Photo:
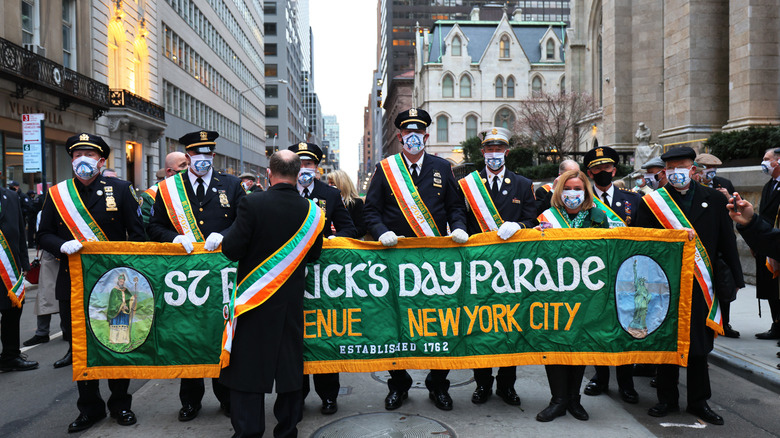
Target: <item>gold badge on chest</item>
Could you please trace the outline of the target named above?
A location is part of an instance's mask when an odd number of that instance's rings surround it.
[[[118,211],[114,195],[112,186],[105,186],[105,193],[106,211]]]
[[[438,170],[434,170],[433,173],[433,186],[438,188],[442,188],[442,179],[441,174]]]
[[[219,198],[220,206],[224,208],[229,208],[230,206],[227,195],[225,190],[219,190],[218,193]]]

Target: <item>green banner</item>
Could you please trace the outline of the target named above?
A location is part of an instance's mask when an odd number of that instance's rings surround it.
[[[684,231],[623,228],[611,230],[522,230],[507,242],[497,238],[494,232],[472,236],[466,245],[456,245],[447,237],[401,239],[397,247],[387,248],[378,243],[339,238],[325,242],[321,259],[308,266],[304,308],[304,356],[306,373],[377,371],[391,369],[450,369],[532,364],[576,364],[615,365],[631,363],[687,363],[693,260],[693,247]],[[74,328],[74,378],[160,378],[217,376],[225,308],[235,281],[235,266],[220,253],[206,252],[199,243],[189,256],[176,244],[87,243],[81,253],[71,257]]]

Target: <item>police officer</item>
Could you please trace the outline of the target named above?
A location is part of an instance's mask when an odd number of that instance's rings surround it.
[[[415,207],[429,210],[433,222],[418,223],[416,228],[444,236],[449,226],[452,240],[459,244],[468,242],[466,227],[465,208],[457,182],[447,161],[439,157],[425,153],[425,143],[430,135],[426,131],[431,122],[429,114],[422,109],[412,108],[397,115],[395,125],[399,130],[397,137],[403,146],[402,153],[391,156],[377,165],[366,195],[365,219],[369,232],[385,246],[395,246],[401,236],[410,237],[417,236],[410,223],[415,218],[407,218],[397,202],[405,202],[393,190],[417,191],[422,204]],[[426,378],[426,386],[429,391],[429,397],[440,410],[452,410],[452,400],[449,394],[448,370],[432,370]],[[413,380],[405,370],[390,370],[391,378],[388,382],[389,392],[385,400],[385,409],[392,410],[399,408],[407,397]],[[382,163],[387,163],[390,171],[386,174]],[[407,172],[413,187],[405,183]],[[392,189],[390,183],[392,179],[395,183]]]
[[[634,192],[616,187],[612,182],[617,170],[616,166],[619,161],[619,154],[613,149],[609,147],[597,147],[587,152],[584,158],[584,163],[588,176],[593,180],[594,196],[598,198],[628,226],[636,221],[636,212],[641,202],[641,196]],[[638,403],[638,394],[634,388],[633,377],[633,365],[624,365],[616,367],[616,373],[620,396],[623,401],[633,404]],[[584,394],[591,396],[596,396],[607,391],[609,382],[609,366],[596,366],[596,374],[585,387]],[[611,227],[624,225],[611,221]],[[607,212],[609,218],[611,212]]]
[[[185,146],[188,170],[173,175],[160,184],[159,190],[175,190],[177,183],[182,185],[186,194],[180,201],[189,205],[200,233],[205,239],[204,248],[208,251],[214,251],[218,249],[224,236],[229,230],[235,220],[238,203],[246,194],[242,187],[238,178],[213,170],[215,141],[219,136],[218,132],[202,130],[190,133],[179,138],[179,142]],[[165,197],[157,194],[147,232],[151,241],[180,243],[189,254],[193,249],[193,239],[191,234],[180,234],[180,225],[172,222],[168,211],[176,206],[166,204]],[[179,421],[189,421],[197,417],[205,390],[204,380],[200,379],[182,379],[179,395],[182,405],[178,417]],[[230,412],[230,401],[229,392],[216,378],[212,380],[213,391],[220,403],[220,407],[227,416]]]
[[[506,168],[505,163],[511,132],[504,128],[494,127],[482,133],[483,141],[480,149],[487,166],[478,174],[503,222],[497,230],[498,237],[506,240],[513,236],[519,229],[536,226],[536,206],[533,191],[533,182],[529,179],[514,173]],[[514,387],[516,379],[516,366],[511,366],[500,367],[496,379],[496,394],[509,405],[520,405],[521,401]],[[492,392],[493,378],[491,368],[474,369],[474,378],[477,385],[471,399],[474,404],[486,403]],[[480,205],[468,202],[469,212],[467,226],[470,235],[493,230],[483,230],[475,215],[491,213],[478,211]],[[460,187],[464,187],[462,179]],[[469,190],[467,185],[463,190]],[[475,197],[478,193],[472,193]]]
[[[172,176],[181,171],[187,169],[188,165],[185,153],[175,151],[168,154],[165,159],[165,168],[157,171],[155,175],[157,182],[142,193],[140,197],[142,216],[145,230],[147,228],[151,218],[152,208],[157,196],[159,182],[168,177]]]
[[[99,240],[118,241],[144,241],[144,235],[139,206],[134,190],[130,182],[100,175],[100,171],[109,155],[110,148],[101,137],[85,133],[69,137],[66,143],[67,152],[71,156],[75,179],[62,182],[48,192],[42,211],[39,229],[39,241],[41,248],[60,259],[56,285],[56,297],[59,301],[64,339],[71,343],[71,294],[84,291],[71,291],[68,255],[78,252],[82,247],[82,242],[75,236],[87,233],[71,218],[78,214],[86,225],[92,223],[102,231]],[[80,413],[76,420],[69,425],[68,432],[77,432],[87,429],[106,416],[106,405],[101,397],[98,380],[79,380],[77,384],[79,395],[77,405]],[[108,385],[112,393],[107,403],[110,414],[120,425],[127,426],[137,423],[136,416],[131,410],[132,396],[128,393],[129,379],[108,379]],[[72,360],[71,349],[65,357],[55,363],[55,367],[71,365]],[[85,208],[88,214],[74,208],[73,205]],[[77,191],[79,196],[72,196],[69,188]],[[52,191],[58,191],[61,196],[53,197]],[[68,212],[64,217],[60,212]],[[64,203],[69,197],[70,203]]]
[[[296,187],[301,196],[312,200],[325,211],[325,226],[323,230],[323,236],[329,238],[338,237],[359,238],[358,233],[344,204],[339,190],[328,185],[316,178],[323,153],[319,146],[315,144],[302,142],[288,147],[289,150],[297,154],[301,160],[301,168],[297,178]],[[322,400],[321,413],[327,415],[333,414],[338,411],[337,399],[340,382],[338,373],[327,373],[313,375],[315,390]],[[308,375],[305,374],[302,388],[304,401],[308,394],[310,387]]]

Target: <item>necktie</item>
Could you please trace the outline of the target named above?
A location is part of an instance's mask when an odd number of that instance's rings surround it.
[[[303,192],[303,196],[304,198],[308,198],[309,196],[309,190],[307,186],[306,188],[304,188]]]
[[[418,166],[415,162],[411,166],[412,176],[415,180],[418,176]]]
[[[198,198],[199,202],[202,202],[204,197],[205,197],[205,184],[202,178],[198,177],[196,181],[198,185],[196,189],[196,197]]]
[[[493,197],[497,196],[499,188],[498,187],[498,177],[496,176],[494,176],[492,180],[491,188],[491,192]]]
[[[607,192],[603,192],[602,195],[603,202],[608,206],[610,206],[610,204],[608,198],[608,194]]]

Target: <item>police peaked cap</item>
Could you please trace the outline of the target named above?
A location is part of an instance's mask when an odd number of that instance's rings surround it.
[[[661,159],[665,162],[673,160],[686,159],[695,160],[696,156],[696,152],[692,148],[688,147],[677,147],[671,149],[662,155],[661,154]]]
[[[319,146],[313,143],[302,142],[288,147],[288,151],[289,150],[299,155],[300,159],[307,159],[314,160],[318,165],[322,159],[323,153]]]
[[[66,142],[67,153],[72,157],[75,150],[92,150],[96,151],[104,158],[108,158],[110,153],[110,148],[103,139],[99,136],[86,133],[81,133],[68,138]]]
[[[597,165],[610,163],[616,165],[619,161],[619,154],[612,148],[604,146],[591,149],[584,155],[584,164],[586,168],[589,168]]]
[[[199,154],[207,154],[213,152],[216,146],[215,140],[219,137],[219,133],[215,131],[210,131],[200,130],[202,131],[191,132],[180,137],[178,141],[185,146],[186,151],[193,151]]]
[[[410,109],[399,113],[395,119],[395,126],[399,129],[405,129],[414,130],[421,129],[425,130],[431,123],[431,117],[425,110],[417,108],[412,108]]]

